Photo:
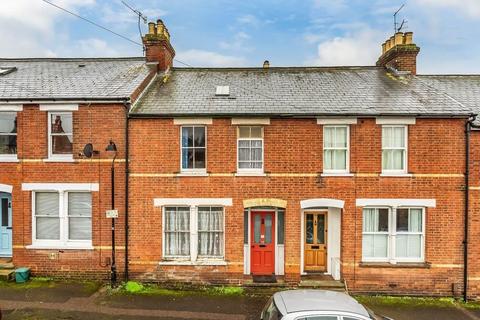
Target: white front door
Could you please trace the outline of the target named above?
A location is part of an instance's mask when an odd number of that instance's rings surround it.
[[[6,193],[0,193],[0,257],[12,257],[12,210],[11,195]]]

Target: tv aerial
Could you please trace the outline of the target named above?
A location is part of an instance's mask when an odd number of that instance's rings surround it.
[[[407,22],[404,18],[399,24],[397,21],[397,16],[400,11],[405,7],[405,4],[402,4],[399,9],[395,12],[393,16],[394,18],[394,34],[401,31],[406,25]]]
[[[147,17],[140,11],[134,8],[124,1],[122,0],[122,4],[132,11],[138,18],[138,28],[140,39],[142,38],[141,23],[142,20],[145,25],[147,22]],[[145,47],[143,47],[144,52],[145,51]]]

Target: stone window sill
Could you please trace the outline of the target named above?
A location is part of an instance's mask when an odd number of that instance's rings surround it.
[[[359,266],[365,268],[424,268],[426,269],[431,267],[431,264],[426,262],[399,262],[395,264],[390,263],[386,262],[361,262]]]
[[[164,260],[159,262],[159,265],[172,266],[226,266],[227,262],[223,260],[198,260],[194,262],[193,262],[189,260]]]

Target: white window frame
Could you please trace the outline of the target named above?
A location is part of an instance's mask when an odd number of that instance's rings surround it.
[[[79,190],[37,190],[32,192],[32,245],[27,247],[31,249],[93,249],[92,240],[70,240],[68,233],[69,227],[68,204],[68,193],[92,193],[92,237],[93,239],[93,194],[91,191]],[[36,193],[54,193],[59,195],[59,209],[60,231],[60,240],[44,240],[36,238]]]
[[[47,113],[48,117],[48,159],[46,160],[57,161],[62,162],[62,161],[66,162],[70,162],[73,161],[73,153],[71,154],[53,154],[52,145],[52,135],[51,128],[52,122],[51,124],[52,115],[71,115],[72,117],[72,133],[70,134],[65,134],[65,136],[67,136],[71,135],[72,139],[72,146],[73,144],[74,139],[73,126],[73,112],[69,111],[50,111]]]
[[[382,174],[385,175],[404,175],[408,174],[408,125],[398,124],[391,124],[393,125],[388,124],[390,125],[382,125],[382,135],[381,158]],[[383,129],[385,128],[404,128],[405,132],[404,133],[404,148],[385,148],[383,144]],[[387,170],[383,168],[383,151],[386,150],[404,150],[403,166],[403,170]]]
[[[225,260],[225,249],[226,240],[225,225],[226,223],[225,206],[212,204],[192,205],[170,205],[162,204],[162,260],[161,264],[170,264],[170,262],[184,264],[224,264]],[[223,256],[198,256],[198,250],[198,208],[200,207],[219,207],[223,208]],[[190,255],[181,256],[175,255],[166,255],[165,226],[165,216],[166,214],[165,209],[168,207],[188,207],[190,210]]]
[[[323,162],[323,173],[326,174],[349,174],[350,172],[350,126],[348,125],[337,124],[339,125],[331,124],[328,125],[323,125],[323,148],[322,152]],[[346,140],[347,144],[346,149],[346,167],[344,170],[330,169],[325,169],[325,150],[345,150],[345,148],[328,147],[327,149],[325,146],[325,129],[328,128],[337,128],[335,127],[345,128],[347,129],[346,134],[347,135]]]
[[[362,239],[364,234],[378,234],[378,232],[363,232],[363,209],[389,209],[388,224],[389,231],[384,234],[388,234],[387,247],[387,258],[379,258],[365,257],[363,254],[363,244],[362,247],[362,262],[384,262],[392,264],[401,263],[421,263],[425,262],[425,257],[426,217],[426,207],[410,206],[393,207],[383,206],[366,206],[362,208]],[[422,233],[401,232],[397,232],[397,209],[422,209]],[[396,236],[399,234],[421,234],[421,253],[419,258],[397,257],[396,254]]]
[[[194,175],[196,174],[205,175],[207,172],[208,157],[207,144],[207,125],[201,124],[184,124],[180,126],[180,172],[183,174],[190,174]],[[183,133],[183,128],[186,127],[190,127],[194,128],[196,127],[200,127],[204,128],[205,132],[205,168],[195,168],[191,169],[187,168],[185,169],[184,170],[182,161],[183,157],[182,137]]]
[[[14,113],[16,114],[17,122],[17,133],[14,134],[10,133],[5,133],[1,135],[10,136],[11,136],[15,135],[17,138],[17,153],[13,154],[0,154],[0,162],[18,162],[18,112],[16,111],[5,111],[0,109],[0,115],[3,113],[13,114]]]
[[[264,127],[260,125],[240,125],[238,126],[237,127],[237,149],[236,147],[237,155],[237,173],[241,174],[252,175],[263,175],[264,171],[264,156],[265,152],[264,143]],[[262,161],[262,167],[260,168],[240,168],[240,162],[239,155],[240,157],[239,146],[239,141],[241,140],[247,141],[261,140],[262,156],[261,163]],[[240,127],[260,127],[261,129],[261,138],[240,138]]]

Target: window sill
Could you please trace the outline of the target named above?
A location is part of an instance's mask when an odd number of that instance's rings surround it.
[[[259,172],[255,172],[249,171],[251,172],[245,171],[246,172],[239,171],[235,173],[236,178],[237,177],[265,177],[266,175],[265,173],[261,171]]]
[[[370,268],[430,268],[430,263],[424,262],[398,262],[394,264],[387,262],[361,262],[359,266],[361,267]]]
[[[352,177],[355,175],[351,173],[322,173],[321,176],[324,177]]]
[[[0,163],[4,162],[5,163],[18,163],[19,161],[19,159],[15,156],[11,157],[5,156],[4,157],[0,156]]]
[[[380,177],[413,177],[413,174],[407,173],[382,173],[381,172]]]
[[[159,262],[159,265],[174,266],[226,266],[227,262],[223,260],[198,260],[194,262],[193,262],[189,260],[164,260]]]
[[[67,245],[61,244],[57,245],[51,244],[34,244],[26,246],[26,249],[39,250],[94,250],[94,246],[86,244],[84,245]]]
[[[49,163],[55,162],[72,163],[76,161],[72,158],[57,158],[53,157],[51,158],[43,159],[43,162],[51,162]]]
[[[207,177],[210,175],[206,172],[181,172],[176,174],[177,177]]]

